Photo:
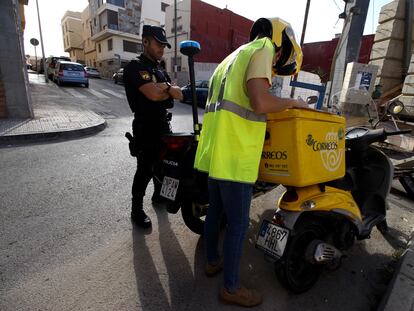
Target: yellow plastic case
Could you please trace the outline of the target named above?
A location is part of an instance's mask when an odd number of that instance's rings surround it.
[[[345,118],[335,115],[310,109],[288,109],[279,113],[268,114],[266,134],[259,171],[259,180],[291,186],[301,187],[329,181],[343,177],[345,173]]]

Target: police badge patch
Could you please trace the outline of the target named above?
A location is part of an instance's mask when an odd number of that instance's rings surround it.
[[[147,80],[151,80],[151,74],[150,76],[149,72],[145,71],[139,71],[140,75],[141,75],[142,79]]]

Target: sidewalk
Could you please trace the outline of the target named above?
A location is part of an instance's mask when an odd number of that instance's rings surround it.
[[[412,234],[410,239],[407,244],[407,248],[403,255],[400,259],[392,280],[388,287],[388,290],[381,303],[378,309],[380,311],[392,311],[396,310],[401,311],[414,311],[414,234]]]
[[[52,82],[45,84],[44,75],[38,75],[35,73],[29,73],[30,89],[31,91],[34,115],[34,119],[0,119],[0,145],[9,145],[26,143],[31,142],[42,142],[57,139],[68,139],[93,134],[104,129],[106,125],[105,120],[97,114],[89,110],[73,105],[73,99]]]

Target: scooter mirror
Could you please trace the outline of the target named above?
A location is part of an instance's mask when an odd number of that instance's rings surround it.
[[[400,113],[404,108],[404,104],[400,101],[398,100],[394,100],[389,103],[387,108],[387,112],[392,115],[396,115]]]
[[[186,41],[182,41],[180,44],[180,52],[185,55],[188,56],[193,56],[201,51],[201,49],[200,45],[197,41],[187,40]]]
[[[306,103],[309,105],[316,103],[318,101],[318,97],[316,96],[309,96],[308,98],[307,96]]]

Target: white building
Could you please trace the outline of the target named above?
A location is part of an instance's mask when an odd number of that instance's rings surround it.
[[[143,51],[141,39],[143,24],[148,24],[162,26],[165,24],[165,9],[173,0],[89,0],[89,6],[92,35],[91,39],[96,45],[96,59],[97,67],[103,76],[110,77],[119,68],[124,66],[131,60]]]

